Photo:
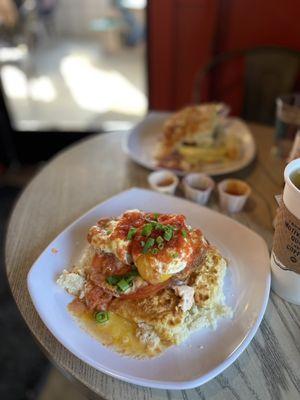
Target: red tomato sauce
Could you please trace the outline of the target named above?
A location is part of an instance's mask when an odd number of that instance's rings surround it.
[[[127,235],[131,227],[136,228],[140,227],[144,224],[146,220],[147,214],[139,211],[135,211],[137,212],[129,212],[125,213],[119,221],[112,235],[111,236],[112,239],[117,239],[115,238],[123,239],[127,238]]]
[[[196,259],[196,265],[207,247],[202,240],[202,234],[199,229],[190,231],[186,224],[184,215],[144,213],[146,212],[134,211],[132,212],[126,212],[118,221],[118,223],[111,236],[111,240],[120,239],[126,239],[130,228],[136,228],[136,231],[132,238],[126,251],[131,255],[134,261],[143,252],[143,248],[146,242],[149,238],[153,238],[155,242],[151,249],[158,249],[154,256],[159,261],[163,263],[169,263],[183,252],[187,258],[187,265],[185,269],[166,281],[157,285],[149,284],[135,291],[134,293],[121,295],[119,299],[141,299],[154,295],[160,291],[170,286],[174,283],[174,279],[185,279],[194,268]],[[108,253],[103,253],[94,255],[89,271],[89,287],[85,295],[85,301],[88,309],[104,310],[108,308],[110,302],[114,297],[104,284],[107,277],[114,275],[122,276],[130,272],[132,267],[121,262],[114,254]],[[154,223],[152,230],[147,237],[142,234],[144,225],[154,221],[164,226],[172,226],[172,236],[169,241],[164,238],[165,230],[155,226]],[[105,218],[99,221],[93,233],[105,228],[110,219]],[[160,235],[163,239],[163,248],[159,249],[157,239]]]
[[[169,280],[162,283],[161,284],[153,285],[150,284],[142,288],[137,290],[136,292],[129,294],[120,296],[120,299],[130,299],[132,300],[143,299],[147,297],[152,296],[156,294],[160,291],[166,288],[171,285],[171,279],[169,279]]]

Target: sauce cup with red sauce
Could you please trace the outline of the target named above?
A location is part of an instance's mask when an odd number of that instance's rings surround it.
[[[175,190],[178,185],[179,181],[178,177],[172,172],[167,170],[160,170],[152,173],[148,176],[148,182],[151,188],[156,191],[167,194],[174,194]]]
[[[222,181],[218,184],[219,200],[221,208],[226,211],[230,213],[235,213],[240,212],[243,208],[249,196],[250,196],[251,190],[250,186],[245,182],[241,180],[235,179],[227,179]]]
[[[207,202],[215,185],[213,179],[209,176],[203,173],[192,173],[185,176],[182,182],[185,195],[185,197],[202,205],[205,205]]]

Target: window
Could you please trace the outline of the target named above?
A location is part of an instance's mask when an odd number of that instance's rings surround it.
[[[0,10],[1,19],[0,34],[1,45],[0,50],[1,78],[5,96],[14,128],[19,131],[52,130],[74,131],[105,130],[127,128],[143,117],[147,109],[145,52],[145,0],[40,0],[12,1],[7,0],[7,10]]]

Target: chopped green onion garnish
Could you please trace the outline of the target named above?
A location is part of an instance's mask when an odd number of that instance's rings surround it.
[[[172,226],[173,225],[168,225],[164,227],[166,228],[165,229],[170,230],[174,230],[177,228]]]
[[[142,230],[142,235],[145,236],[149,236],[151,233],[153,228],[151,223],[149,223],[145,225]]]
[[[133,285],[133,281],[135,277],[133,276],[129,276],[125,278],[126,282],[131,286]]]
[[[125,280],[129,282],[129,283],[133,281],[135,277],[139,275],[138,271],[136,270],[138,269],[133,269],[133,270],[129,272],[129,273],[122,277],[125,279]]]
[[[155,241],[153,238],[148,238],[143,248],[143,251],[142,251],[144,254],[147,253],[147,252],[150,248],[151,247],[154,245]]]
[[[170,229],[166,229],[164,233],[164,239],[167,241],[171,240],[173,236],[173,230],[169,228]]]
[[[178,252],[175,252],[171,254],[172,259],[173,258],[177,258],[179,256]]]
[[[110,284],[111,285],[116,285],[120,279],[119,277],[115,276],[110,276],[106,278],[106,282]]]
[[[157,248],[153,248],[151,251],[152,254],[154,255],[158,254],[158,249]]]
[[[159,244],[164,242],[164,238],[163,240],[162,236],[159,236],[156,238],[156,242]]]
[[[95,314],[95,318],[96,322],[101,324],[107,322],[109,319],[109,313],[106,311],[100,311],[102,312],[98,312]]]
[[[154,217],[153,218],[156,222],[159,216],[159,214],[158,213],[154,213]]]
[[[134,286],[133,285],[133,283],[134,277],[130,277],[126,279],[127,282],[130,287]]]
[[[137,268],[134,267],[128,274],[128,276],[138,276],[139,274]]]
[[[106,278],[106,282],[113,286],[117,286],[116,285],[119,287],[118,283],[121,281],[127,281],[132,287],[132,281],[133,281],[135,277],[139,275],[138,270],[135,268],[133,268],[130,272],[124,275],[120,276],[113,275]],[[121,285],[122,287],[122,284]]]
[[[164,247],[164,243],[159,243],[157,247],[158,247],[159,250],[162,250]]]
[[[106,234],[109,235],[113,232],[110,230],[106,230]]]
[[[186,230],[182,230],[182,232],[181,232],[183,237],[186,238],[187,238],[187,234]]]
[[[159,230],[163,230],[164,229],[164,225],[163,225],[160,223],[156,223],[155,229]]]
[[[137,229],[138,228],[131,227],[128,232],[127,237],[128,240],[130,240],[135,236]]]
[[[125,279],[121,279],[117,284],[118,289],[123,292],[127,290],[127,288],[128,290],[130,286],[127,280]]]

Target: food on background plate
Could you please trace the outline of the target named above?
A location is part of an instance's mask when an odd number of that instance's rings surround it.
[[[225,126],[228,107],[221,103],[207,103],[205,104],[189,106],[175,113],[165,121],[162,134],[157,146],[155,156],[159,167],[176,169],[187,171],[199,171],[204,164],[222,164],[240,159],[241,145],[238,139],[233,135],[227,134]]]
[[[140,358],[157,356],[170,346],[179,344],[187,338],[193,330],[208,326],[216,328],[218,318],[230,315],[230,310],[224,303],[224,297],[222,288],[224,276],[226,272],[226,262],[217,249],[210,245],[199,229],[190,228],[183,215],[150,213],[137,210],[128,210],[118,217],[100,219],[97,224],[89,229],[87,237],[89,244],[82,258],[70,271],[64,270],[57,281],[66,291],[75,296],[68,308],[83,328],[105,345],[111,346],[121,354]]]

